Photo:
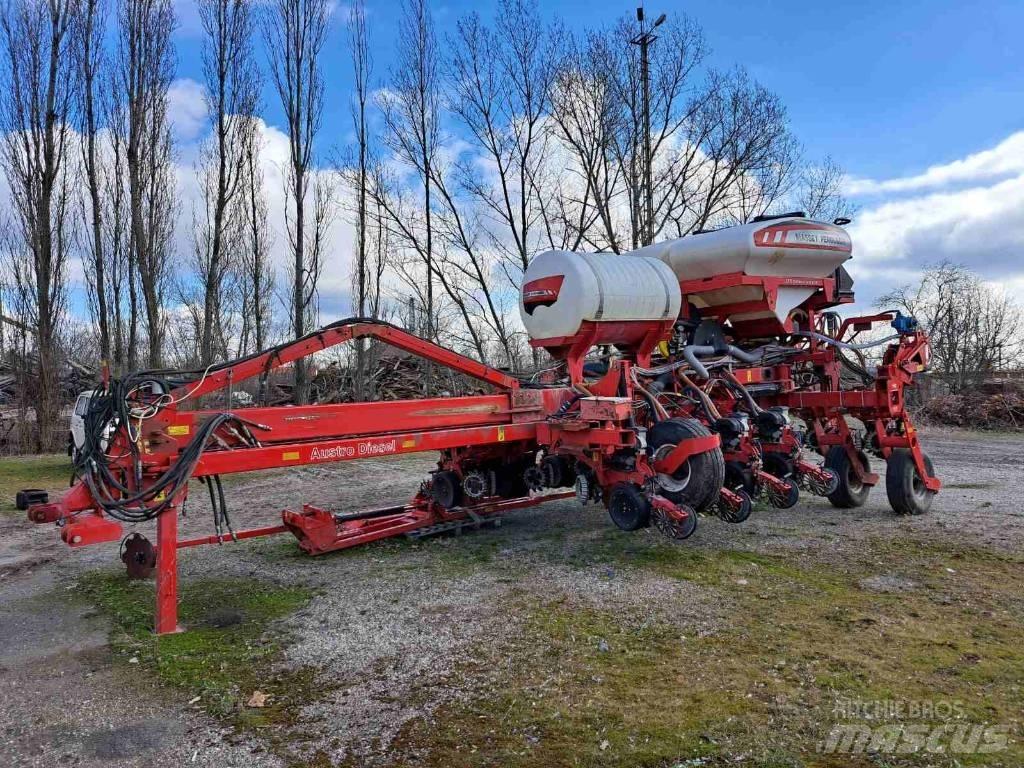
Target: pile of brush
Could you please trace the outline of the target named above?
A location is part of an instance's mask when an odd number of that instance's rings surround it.
[[[1020,383],[1001,383],[997,386],[984,386],[970,393],[940,395],[927,399],[917,412],[918,419],[925,423],[974,429],[1019,431],[1024,430],[1024,386]]]

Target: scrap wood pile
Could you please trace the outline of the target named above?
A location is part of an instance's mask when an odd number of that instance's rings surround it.
[[[931,424],[961,427],[971,429],[1012,430],[1024,430],[1024,385],[1018,383],[996,387],[982,387],[978,390],[967,393],[937,395],[925,401],[918,412],[920,417]]]
[[[11,356],[0,360],[0,405],[11,405],[18,402],[22,387],[26,387],[31,394],[38,376],[38,359],[34,356],[30,356],[26,364],[18,358]],[[68,359],[63,361],[59,374],[62,399],[68,402],[74,401],[78,394],[96,386],[98,379],[96,370],[72,360]]]
[[[419,398],[424,397],[429,365],[432,379],[431,394],[435,396],[456,396],[485,393],[488,389],[478,381],[399,350],[381,346],[368,355],[368,395],[371,399],[387,401]],[[350,366],[334,363],[319,370],[311,382],[312,400],[318,403],[335,403],[352,402],[356,400],[356,371],[354,361]]]

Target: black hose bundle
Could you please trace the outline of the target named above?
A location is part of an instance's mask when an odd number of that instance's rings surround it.
[[[175,400],[170,392],[204,381],[211,372],[217,372],[266,354],[280,351],[296,342],[292,340],[238,359],[214,364],[204,369],[188,370],[154,369],[141,371],[110,380],[105,387],[94,392],[84,417],[84,444],[76,456],[74,470],[87,486],[93,498],[104,512],[121,522],[136,523],[152,520],[171,505],[185,487],[209,441],[221,426],[230,425],[236,435],[251,435],[246,424],[234,414],[227,412],[216,415],[203,423],[167,471],[143,488],[143,470],[137,432],[145,420],[153,417],[166,407],[189,399],[191,392]],[[219,532],[222,520],[230,528],[220,477],[209,479],[215,522]],[[302,340],[315,338],[327,330],[360,323],[372,323],[397,328],[391,324],[370,318],[352,317],[337,321],[304,336]],[[115,447],[125,450],[119,455],[109,456],[108,450]],[[124,440],[113,439],[122,432]]]

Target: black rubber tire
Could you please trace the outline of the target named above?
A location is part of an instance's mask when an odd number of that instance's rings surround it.
[[[789,509],[793,507],[798,503],[800,494],[799,488],[794,480],[790,478],[779,478],[783,480],[787,487],[785,492],[778,494],[769,492],[768,496],[770,504],[777,509]]]
[[[573,487],[576,477],[573,465],[563,456],[550,455],[544,457],[540,465],[544,475],[546,488],[558,488]]]
[[[926,513],[930,509],[935,493],[926,489],[914,463],[912,452],[908,449],[899,448],[893,450],[887,462],[886,477],[886,492],[891,507],[899,515],[918,515]],[[933,466],[929,456],[923,455],[924,463],[930,475],[934,476]]]
[[[41,489],[23,489],[16,492],[15,505],[19,511],[26,511],[31,505],[48,503],[48,493]]]
[[[689,508],[686,518],[681,522],[677,522],[668,516],[664,511],[658,510],[654,511],[652,516],[655,527],[666,537],[676,540],[684,540],[693,535],[697,528],[698,522],[698,514]]]
[[[719,505],[721,519],[726,522],[734,524],[738,524],[747,520],[752,512],[753,504],[751,497],[747,492],[741,489],[736,491],[741,497],[742,501],[739,509],[736,510],[726,509],[724,503]]]
[[[854,508],[862,506],[866,502],[871,487],[860,482],[857,478],[844,447],[840,445],[831,447],[826,455],[824,465],[836,472],[839,482],[835,491],[827,496],[831,504],[838,508]],[[865,470],[870,472],[870,462],[864,451],[858,451],[858,456]]]
[[[684,487],[674,490],[659,486],[659,494],[676,503],[683,503],[702,513],[717,502],[720,490],[725,482],[725,462],[720,446],[712,450],[692,456],[676,474],[675,480],[690,475]],[[672,418],[655,423],[648,432],[647,440],[653,456],[664,445],[677,445],[685,440],[710,435],[709,430],[697,420],[686,418]]]
[[[752,497],[755,495],[756,489],[752,471],[741,462],[737,460],[726,461],[725,480],[724,486],[735,491],[743,491]]]
[[[626,531],[634,531],[649,525],[651,512],[650,503],[637,486],[627,483],[618,483],[612,489],[608,498],[608,510],[612,520],[619,529]]]
[[[447,471],[440,471],[433,474],[430,488],[432,498],[441,506],[446,509],[450,509],[459,505],[462,500],[462,493],[461,480],[455,472]]]

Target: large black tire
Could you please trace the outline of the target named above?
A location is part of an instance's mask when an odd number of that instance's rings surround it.
[[[826,455],[824,465],[835,472],[838,477],[838,484],[835,490],[827,496],[831,504],[838,508],[854,508],[862,506],[866,501],[871,487],[859,481],[844,447],[840,445],[831,447]],[[858,451],[858,456],[865,471],[870,471],[870,462],[864,451]]]
[[[625,531],[634,531],[649,525],[651,511],[650,504],[637,486],[627,483],[618,483],[612,489],[608,498],[608,509],[612,520],[616,526]]]
[[[430,487],[431,495],[436,502],[445,509],[450,509],[459,505],[462,500],[462,493],[461,480],[455,472],[447,471],[437,471],[433,476]]]
[[[685,504],[699,512],[705,511],[717,501],[719,493],[725,482],[725,462],[720,446],[712,450],[694,455],[672,476],[658,475],[659,494],[674,502]],[[671,449],[666,446],[675,446],[686,440],[710,435],[709,430],[697,420],[686,418],[672,418],[654,424],[648,432],[648,444],[655,459],[659,458],[659,448],[663,454]]]
[[[887,462],[886,477],[886,491],[890,505],[897,514],[906,515],[918,515],[926,513],[930,508],[935,492],[928,490],[918,472],[914,462],[912,452],[908,449],[893,449]],[[929,457],[924,454],[923,459],[929,475],[934,476],[933,466]]]

